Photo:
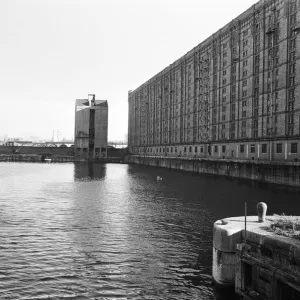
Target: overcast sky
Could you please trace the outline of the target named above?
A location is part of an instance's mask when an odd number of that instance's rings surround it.
[[[217,0],[213,1],[195,0],[0,0],[0,140],[6,134],[10,137],[22,137],[27,139],[33,136],[51,139],[54,130],[61,132],[64,137],[73,139],[74,123],[74,106],[76,98],[86,98],[89,93],[96,93],[96,99],[107,99],[109,104],[109,117],[108,136],[109,140],[123,140],[127,130],[128,91],[133,90],[194,47],[258,1],[250,0]]]

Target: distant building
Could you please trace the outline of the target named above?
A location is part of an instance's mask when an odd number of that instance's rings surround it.
[[[107,157],[107,147],[108,125],[108,104],[106,100],[95,100],[95,94],[89,94],[87,99],[77,99],[75,106],[75,125],[74,148],[76,158],[88,159],[92,159],[100,157]]]
[[[6,142],[5,145],[8,146],[32,146],[33,144],[33,142],[32,141],[18,140],[14,139],[16,140],[11,140]]]

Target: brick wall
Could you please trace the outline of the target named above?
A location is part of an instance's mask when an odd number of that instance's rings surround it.
[[[170,146],[209,143],[225,143],[248,139],[249,143],[256,139],[271,139],[275,141],[286,138],[300,140],[300,33],[296,34],[293,30],[300,20],[300,1],[284,0],[261,0],[231,22],[139,87],[128,94],[129,108],[129,146],[132,150],[139,147]]]

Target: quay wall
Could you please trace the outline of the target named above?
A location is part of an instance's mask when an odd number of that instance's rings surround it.
[[[51,158],[51,163],[82,161],[87,161],[83,159],[75,157],[72,155],[57,155],[25,154],[0,154],[0,163],[1,161],[10,162],[44,162],[46,157],[47,158]],[[93,160],[92,162],[109,163],[124,163],[124,161],[123,157],[109,157],[105,158],[98,158]]]
[[[128,163],[141,164],[150,166],[159,167],[192,172],[226,176],[244,179],[248,179],[272,183],[300,187],[300,162],[274,162],[251,160],[236,160],[220,159],[216,160],[212,159],[188,158],[150,156],[130,155],[125,157],[125,162]]]
[[[21,146],[23,147],[17,146],[1,146],[0,144],[0,154],[25,154],[56,155],[64,155],[73,156],[74,154],[74,149],[70,147],[43,147]],[[118,157],[123,158],[127,153],[126,149],[113,148],[109,148],[108,147],[107,152],[108,157]]]
[[[74,152],[73,148],[65,147],[41,147],[21,146],[23,147],[17,146],[0,146],[0,154],[24,154],[33,155],[31,154],[40,155],[64,155],[73,156]]]
[[[47,156],[46,155],[32,154],[0,154],[0,163],[1,161],[10,162],[44,162],[44,161]],[[51,157],[51,161],[54,162],[73,162],[74,160],[74,156],[62,155],[52,155]]]
[[[31,155],[17,154],[19,155],[13,154],[0,154],[0,161],[3,162],[40,162],[42,161],[42,155],[33,154]]]

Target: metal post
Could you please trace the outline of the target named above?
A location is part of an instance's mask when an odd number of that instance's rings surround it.
[[[247,240],[247,202],[245,202],[245,234],[244,241],[246,244]]]

